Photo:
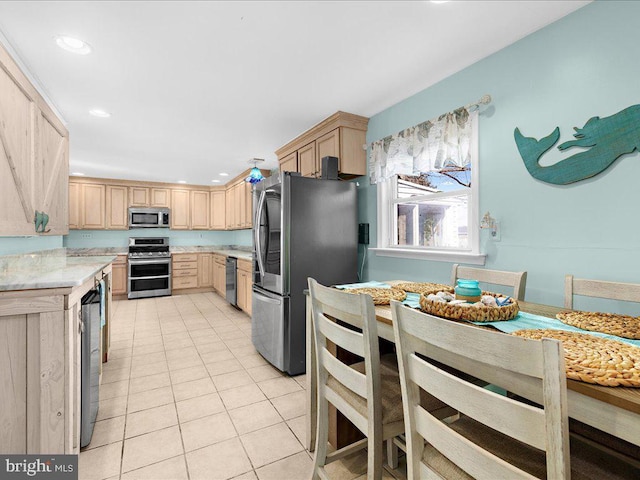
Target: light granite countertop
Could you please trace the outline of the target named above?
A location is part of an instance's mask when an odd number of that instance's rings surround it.
[[[78,256],[70,255],[65,248],[18,255],[0,256],[0,291],[26,290],[37,289],[76,287],[81,285],[102,269],[109,265],[115,259],[115,255],[91,256]]]
[[[240,259],[252,260],[252,251],[251,247],[244,247],[232,245],[211,245],[209,246],[170,246],[170,251],[175,254],[186,253],[216,253]],[[75,256],[90,256],[113,255],[127,255],[128,251],[127,247],[97,247],[95,248],[66,248],[68,255]]]

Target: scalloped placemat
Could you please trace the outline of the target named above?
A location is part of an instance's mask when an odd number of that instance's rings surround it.
[[[617,314],[596,312],[571,311],[557,313],[556,318],[566,324],[586,330],[599,332],[603,333],[636,340],[640,338],[640,318],[631,316]]]
[[[366,294],[372,297],[374,305],[389,305],[391,300],[403,301],[406,297],[406,291],[394,287],[389,288],[353,288],[344,290],[344,292],[352,294],[359,294],[361,293]]]
[[[511,334],[522,337],[539,340],[543,338],[556,339],[562,341],[565,356],[566,372],[568,378],[583,382],[613,387],[640,387],[640,348],[614,340],[607,339],[584,333],[547,329],[538,330],[520,330]]]

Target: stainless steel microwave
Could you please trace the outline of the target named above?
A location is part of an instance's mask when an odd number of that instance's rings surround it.
[[[141,208],[129,207],[129,228],[170,228],[170,209],[166,208]]]

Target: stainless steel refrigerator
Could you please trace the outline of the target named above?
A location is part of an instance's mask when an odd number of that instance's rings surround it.
[[[356,185],[346,181],[313,179],[290,173],[284,173],[266,179],[255,186],[253,194],[254,225],[253,229],[254,261],[254,282],[252,298],[252,342],[266,360],[282,371],[295,375],[305,373],[305,296],[303,292],[307,287],[307,278],[312,277],[326,285],[357,282],[357,198]]]

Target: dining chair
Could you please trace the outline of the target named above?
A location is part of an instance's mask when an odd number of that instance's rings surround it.
[[[316,354],[318,401],[317,430],[313,479],[329,479],[324,466],[365,447],[368,451],[368,479],[380,480],[382,476],[383,452],[383,442],[387,441],[389,450],[396,448],[392,440],[404,432],[403,410],[398,372],[380,360],[377,326],[373,301],[370,296],[363,294],[351,294],[323,286],[309,277],[309,290],[311,301],[312,317],[316,343]],[[330,402],[364,434],[366,438],[328,454],[328,406]],[[329,342],[365,360],[352,365],[345,364],[332,353]]]
[[[573,275],[565,275],[565,285],[564,308],[573,309],[574,296],[576,295],[634,302],[640,302],[640,284],[625,283],[575,278]]]
[[[637,478],[637,464],[623,462],[620,456],[610,455],[589,443],[569,437],[567,396],[564,355],[561,342],[551,339],[531,340],[435,317],[406,307],[394,300],[391,307],[402,389],[405,426],[407,462],[407,478],[485,479],[544,478],[557,480],[570,479],[614,479]],[[452,422],[442,421],[419,406],[419,393],[422,389],[460,411],[459,420]],[[468,381],[463,374],[472,375],[508,389],[529,400],[521,401],[491,391]]]
[[[513,292],[511,296],[519,300],[524,300],[527,275],[527,271],[518,272],[504,271],[484,269],[462,266],[458,264],[454,264],[452,268],[451,284],[455,286],[457,279],[461,278],[468,279],[472,279],[491,284],[505,286],[513,287]]]

